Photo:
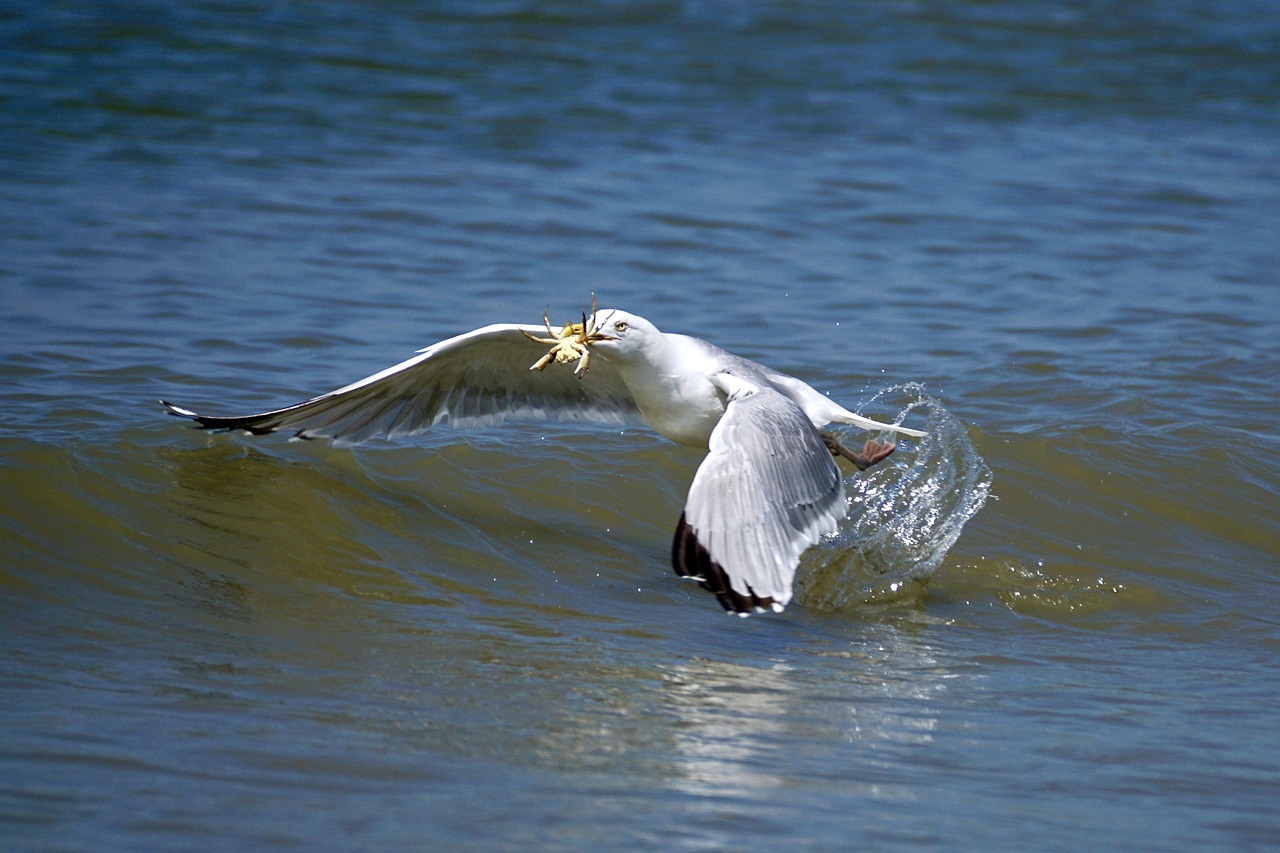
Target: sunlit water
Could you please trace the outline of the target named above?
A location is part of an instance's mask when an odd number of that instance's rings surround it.
[[[1271,2],[1219,3],[519,4],[8,3],[0,16],[0,686],[0,845],[7,849],[442,848],[1268,850],[1280,845],[1280,669],[1277,222],[1280,164],[1280,18]],[[488,323],[574,316],[591,295],[800,377],[852,409],[930,429],[869,474],[848,476],[849,519],[804,557],[798,601],[782,614],[738,620],[669,568],[670,536],[701,454],[644,431],[521,426],[343,448],[203,433],[161,413],[160,397],[201,410],[243,412],[294,402],[389,366],[429,343]]]

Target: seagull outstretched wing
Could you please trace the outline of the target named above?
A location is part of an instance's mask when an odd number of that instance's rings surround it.
[[[602,361],[592,361],[591,370],[576,374],[570,370],[530,370],[531,364],[546,352],[546,345],[530,340],[525,334],[546,335],[544,327],[530,325],[494,324],[430,345],[412,358],[349,385],[285,408],[243,416],[208,416],[162,401],[171,414],[190,418],[209,429],[243,430],[256,434],[286,430],[299,438],[330,438],[335,445],[351,445],[374,438],[417,434],[445,421],[457,427],[488,426],[511,420],[579,421],[620,424],[640,421],[635,402],[614,368]]]

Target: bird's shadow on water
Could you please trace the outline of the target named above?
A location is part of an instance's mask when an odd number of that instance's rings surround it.
[[[836,532],[805,553],[796,576],[795,593],[798,604],[828,611],[861,602],[885,602],[915,595],[936,571],[967,523],[985,504],[992,482],[992,472],[974,447],[962,423],[918,382],[883,388],[867,404],[900,402],[899,422],[916,409],[925,412],[927,436],[899,449],[889,460],[866,473],[845,478],[849,511]]]

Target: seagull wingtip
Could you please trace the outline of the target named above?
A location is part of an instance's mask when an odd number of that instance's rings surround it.
[[[198,414],[190,410],[181,407],[162,399],[158,401],[165,409],[168,414],[182,417],[193,418],[199,418]]]

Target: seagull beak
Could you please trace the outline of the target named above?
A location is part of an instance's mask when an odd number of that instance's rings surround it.
[[[604,341],[614,340],[614,338],[604,334],[593,328],[589,333],[587,330],[588,324],[584,322],[576,323],[566,324],[566,329],[565,336],[571,335],[576,337],[582,343],[588,345]]]

